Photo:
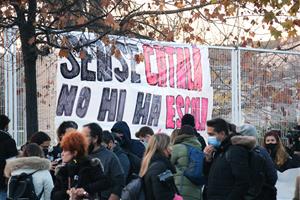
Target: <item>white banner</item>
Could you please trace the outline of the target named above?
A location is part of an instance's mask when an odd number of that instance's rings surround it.
[[[72,52],[66,57],[60,58],[58,62],[57,79],[57,97],[56,126],[66,120],[73,120],[81,126],[87,123],[98,122],[104,130],[110,130],[116,121],[127,121],[133,135],[141,127],[146,125],[152,127],[154,131],[160,131],[169,133],[176,128],[180,128],[180,119],[186,113],[192,113],[195,118],[196,129],[201,132],[206,130],[206,120],[211,118],[213,102],[213,90],[211,86],[210,70],[207,47],[165,42],[158,42],[120,37],[110,37],[115,40],[113,49],[111,44],[105,44],[99,41],[86,48],[84,53]],[[111,51],[116,52],[111,57]]]

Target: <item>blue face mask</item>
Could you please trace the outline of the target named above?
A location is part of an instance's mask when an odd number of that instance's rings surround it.
[[[217,140],[216,136],[209,136],[208,139],[208,144],[214,146],[216,148],[218,148],[221,144],[221,142]]]

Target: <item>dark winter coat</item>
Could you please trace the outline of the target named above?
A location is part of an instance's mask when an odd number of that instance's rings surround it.
[[[124,173],[126,180],[129,174],[130,168],[130,163],[129,159],[127,155],[121,148],[118,144],[117,145],[114,149],[113,152],[114,150],[114,152],[118,158],[121,164],[122,168],[124,172]]]
[[[266,163],[266,170],[265,174],[266,180],[266,184],[270,185],[271,186],[275,186],[278,178],[277,173],[276,167],[269,154],[265,148],[260,146],[257,148],[259,148],[261,156],[265,159]]]
[[[91,153],[89,156],[93,158],[97,158],[100,159],[102,164],[103,164],[104,170],[104,175],[111,181],[112,187],[107,190],[102,192],[101,195],[102,199],[108,199],[111,194],[114,194],[120,197],[121,195],[122,190],[125,185],[125,181],[126,181],[124,173],[120,163],[116,155],[111,151],[110,151],[104,147],[100,147],[99,149]]]
[[[4,175],[4,170],[6,163],[6,159],[17,156],[18,154],[15,141],[7,132],[0,130],[0,190],[6,190],[6,183]]]
[[[136,155],[140,158],[142,158],[145,150],[145,146],[138,140],[131,139],[131,133],[129,128],[126,122],[122,121],[120,121],[115,123],[111,130],[112,132],[121,133],[124,135],[122,139],[122,141],[120,141],[120,144],[121,148],[132,153]]]
[[[171,163],[166,157],[159,154],[155,154],[151,160],[147,172],[143,178],[144,180],[144,186],[146,198],[146,200],[173,200],[174,196],[176,192],[176,188],[175,183],[173,177],[171,177],[165,182],[160,181],[160,180],[158,176],[167,170],[170,170],[174,175],[176,172],[175,168]]]
[[[99,159],[89,159],[85,157],[80,160],[76,162],[71,162],[60,168],[56,176],[56,178],[53,191],[52,190],[51,199],[54,200],[68,200],[70,196],[66,193],[69,188],[69,178],[70,180],[70,187],[81,188],[88,192],[92,199],[96,198],[96,196],[100,196],[101,191],[108,189],[111,185],[107,177],[104,176],[102,169],[102,165]]]
[[[248,190],[249,185],[250,181],[249,172],[249,150],[255,147],[255,139],[250,139],[250,137],[245,137],[241,140],[235,141],[235,145],[232,145],[232,139],[235,139],[236,135],[230,135],[222,142],[220,147],[215,154],[213,161],[210,167],[208,179],[207,194],[209,200],[243,200],[244,197]],[[209,168],[209,165],[205,166]]]

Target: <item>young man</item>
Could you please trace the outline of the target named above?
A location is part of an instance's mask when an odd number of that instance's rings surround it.
[[[135,135],[137,139],[138,137],[142,143],[143,143],[146,148],[147,146],[147,145],[150,139],[154,134],[154,132],[150,127],[146,126],[145,126],[141,128],[140,129]]]
[[[4,175],[4,169],[6,164],[6,160],[13,157],[17,156],[18,154],[15,141],[10,135],[7,131],[8,131],[8,127],[10,120],[6,115],[0,115],[0,199],[6,199],[7,191],[7,187]]]
[[[212,137],[215,141],[211,143],[203,150],[206,155],[206,160],[205,171],[208,172],[208,176],[207,195],[208,199],[212,199],[225,200],[229,199],[232,200],[239,200],[243,199],[248,189],[250,183],[249,170],[250,172],[248,160],[249,152],[247,148],[252,149],[255,145],[255,141],[251,140],[244,140],[236,141],[235,134],[229,134],[229,130],[228,123],[224,120],[220,118],[218,118],[207,121],[207,131],[208,135]],[[235,145],[231,144],[234,139],[235,141]]]
[[[102,133],[103,135],[102,128],[98,124],[94,123],[90,123],[83,126],[83,130],[82,131],[88,139],[89,145],[89,156],[93,158],[98,158],[103,165],[103,169],[104,173],[111,181],[111,187],[109,190],[101,192],[101,199],[108,200],[120,200],[122,190],[125,185],[125,176],[121,165],[117,157],[113,152],[108,150],[108,149],[101,145],[103,138]]]
[[[206,143],[204,139],[200,134],[200,133],[197,132],[195,128],[195,120],[193,115],[189,114],[186,114],[182,117],[181,122],[181,127],[185,125],[188,125],[194,128],[195,130],[195,135],[200,143],[203,151],[206,146]]]

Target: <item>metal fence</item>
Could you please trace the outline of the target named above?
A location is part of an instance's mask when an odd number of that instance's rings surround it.
[[[241,48],[219,47],[213,46],[209,48],[209,60],[210,64],[212,85],[214,89],[214,98],[213,117],[221,117],[238,125],[245,122],[255,125],[261,134],[265,133],[268,128],[279,129],[285,133],[300,121],[300,108],[299,104],[300,96],[300,68],[298,60],[300,60],[300,53],[296,52],[274,51],[270,50]],[[10,127],[10,131],[17,140],[18,145],[24,144],[26,139],[25,132],[25,98],[24,71],[19,52],[8,56],[0,57],[0,113],[7,113],[13,122]],[[40,130],[49,133],[50,136],[54,138],[56,129],[54,121],[55,117],[56,87],[56,60],[55,55],[38,59],[37,67],[38,101],[39,126]]]

